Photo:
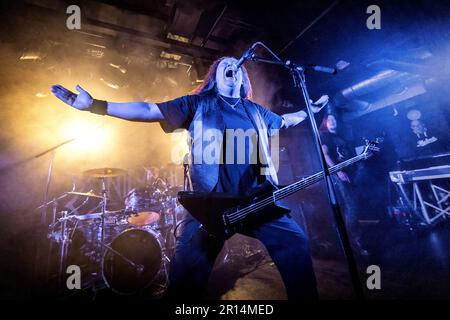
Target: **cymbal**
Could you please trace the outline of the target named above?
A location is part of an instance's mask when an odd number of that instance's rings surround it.
[[[141,226],[148,225],[155,222],[160,218],[160,214],[156,212],[149,211],[147,212],[141,212],[137,214],[134,214],[127,219],[128,222],[133,225],[137,226]]]
[[[116,168],[95,168],[97,169],[92,169],[84,171],[83,174],[86,176],[97,178],[104,178],[115,177],[123,175],[127,173],[127,171],[122,169]]]
[[[70,192],[66,192],[66,194],[82,196],[95,198],[102,199],[102,196],[89,191],[90,192],[76,192],[72,191]]]

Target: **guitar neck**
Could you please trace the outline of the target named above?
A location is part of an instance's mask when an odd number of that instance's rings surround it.
[[[323,171],[322,171],[315,174],[300,180],[292,184],[282,188],[273,192],[273,200],[277,201],[289,196],[323,179],[324,175]],[[330,175],[331,174],[335,173],[352,164],[365,158],[367,153],[362,153],[362,154],[347,160],[343,162],[329,168]]]
[[[268,196],[263,199],[256,202],[249,206],[240,209],[232,213],[228,218],[230,223],[236,223],[267,206],[271,205],[277,201],[289,196],[317,182],[318,182],[324,178],[324,172],[319,172],[317,173],[302,179],[292,184],[282,188],[275,191],[269,196]],[[335,173],[352,164],[366,158],[371,154],[366,151],[361,154],[343,162],[329,168],[329,173],[331,174]]]
[[[265,198],[247,207],[238,210],[232,214],[233,216],[229,222],[235,223],[260,210],[265,207],[270,205],[277,201],[289,196],[323,179],[324,177],[324,172],[319,172],[313,175],[312,175],[285,187],[277,190],[273,192],[271,196]],[[366,151],[360,155],[338,164],[328,169],[331,174],[335,173],[352,164],[358,161],[367,157]]]

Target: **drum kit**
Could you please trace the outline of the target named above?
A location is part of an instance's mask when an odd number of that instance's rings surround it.
[[[76,264],[92,275],[93,281],[119,294],[135,294],[147,288],[154,288],[152,294],[156,296],[164,293],[167,286],[168,276],[168,266],[173,255],[175,243],[174,235],[179,217],[183,212],[182,207],[177,203],[176,195],[180,188],[171,186],[164,179],[155,178],[151,183],[147,182],[143,187],[133,189],[128,192],[119,210],[108,210],[110,202],[106,181],[111,178],[126,175],[126,170],[114,168],[102,168],[83,171],[84,176],[96,179],[101,183],[101,194],[97,194],[91,191],[87,192],[70,191],[55,199],[55,201],[67,196],[78,196],[98,202],[99,212],[80,213],[78,210],[54,212],[52,222],[49,227],[48,238],[59,245],[58,276],[62,288],[67,276],[65,268],[69,265]],[[92,287],[91,283],[86,287]]]

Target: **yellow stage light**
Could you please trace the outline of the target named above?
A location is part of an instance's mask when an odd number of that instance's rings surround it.
[[[61,127],[61,134],[65,140],[72,139],[76,139],[67,146],[71,151],[79,153],[97,150],[103,150],[108,143],[111,133],[106,126],[102,123],[95,122],[84,119],[75,119],[65,124]]]

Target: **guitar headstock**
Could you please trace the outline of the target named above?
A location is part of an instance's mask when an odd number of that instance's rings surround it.
[[[366,140],[366,145],[364,149],[363,153],[366,159],[373,155],[373,154],[378,152],[380,151],[380,147],[378,147],[379,143],[380,143],[384,140],[381,138],[377,138],[374,140]]]

